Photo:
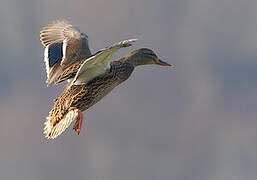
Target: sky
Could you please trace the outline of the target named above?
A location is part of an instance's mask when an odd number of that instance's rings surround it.
[[[96,0],[92,1],[78,0],[74,1],[62,0],[0,0],[0,55],[0,115],[0,171],[2,179],[39,180],[51,179],[60,180],[78,179],[97,180],[128,180],[135,179],[146,180],[153,179],[172,180],[233,180],[237,179],[254,180],[257,176],[257,92],[257,1],[249,0],[126,0]],[[90,51],[94,52],[107,46],[125,39],[138,38],[135,46],[120,51],[113,59],[117,59],[137,48],[146,47],[152,49],[162,59],[175,66],[173,67],[147,66],[137,67],[130,78],[116,88],[102,100],[83,113],[86,121],[79,136],[70,128],[55,140],[46,140],[43,135],[43,124],[55,98],[62,92],[65,84],[47,87],[45,83],[46,75],[43,59],[44,49],[39,40],[40,29],[55,20],[67,18],[70,23],[78,27],[89,36]]]

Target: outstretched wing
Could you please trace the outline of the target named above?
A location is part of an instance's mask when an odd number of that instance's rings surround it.
[[[65,20],[59,20],[43,28],[40,33],[40,39],[42,43],[45,47],[44,58],[46,66],[47,76],[47,83],[49,84],[53,82],[60,74],[63,70],[72,64],[84,58],[87,58],[91,56],[91,53],[89,49],[88,40],[88,36],[77,29],[70,24]]]
[[[134,42],[138,39],[132,39],[128,40],[125,40],[115,44],[111,46],[101,50],[91,57],[85,60],[78,70],[78,71],[73,81],[74,86],[75,85],[79,85],[84,84],[96,77],[106,72],[110,68],[110,64],[111,58],[114,53],[121,48],[123,48],[131,46],[133,42]]]

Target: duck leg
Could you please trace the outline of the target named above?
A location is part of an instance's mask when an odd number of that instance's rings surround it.
[[[82,123],[83,117],[83,112],[82,114],[81,110],[78,109],[78,115],[77,120],[74,125],[73,128],[76,132],[77,134],[78,136],[81,130]]]

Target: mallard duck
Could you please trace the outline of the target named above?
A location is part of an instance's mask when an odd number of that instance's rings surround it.
[[[86,110],[98,102],[114,88],[129,78],[135,67],[143,65],[154,64],[165,66],[172,66],[157,57],[157,56],[152,50],[145,48],[135,50],[119,60],[111,62],[110,56],[116,51],[121,48],[130,46],[136,40],[126,40],[108,48],[87,59],[84,59],[73,64],[63,71],[56,80],[56,84],[69,79],[73,80],[67,85],[65,89],[55,102],[53,107],[46,119],[44,131],[46,138],[53,139],[57,137],[76,119],[76,121],[73,128],[77,134],[80,134],[83,117],[82,112]]]
[[[46,83],[49,85],[55,81],[59,76],[62,72],[64,70],[72,64],[82,60],[91,56],[92,55],[90,49],[89,50],[88,36],[77,28],[68,23],[68,21],[64,19],[65,20],[58,20],[54,22],[43,28],[40,32],[40,37],[41,43],[45,46],[44,55],[44,59],[46,67],[47,77]]]

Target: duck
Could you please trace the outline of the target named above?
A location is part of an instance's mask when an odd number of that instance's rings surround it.
[[[160,59],[153,50],[146,48],[141,48],[133,51],[118,60],[112,61],[111,57],[118,49],[129,47],[137,40],[131,39],[122,41],[100,51],[94,55],[88,58],[85,58],[74,63],[61,72],[55,80],[55,83],[60,83],[67,80],[70,80],[62,93],[56,100],[45,121],[44,134],[47,139],[54,139],[59,136],[70,126],[73,121],[75,121],[73,128],[79,136],[82,127],[83,117],[83,112],[93,106],[109,93],[116,87],[128,79],[136,67],[146,65],[172,66],[172,65]]]

